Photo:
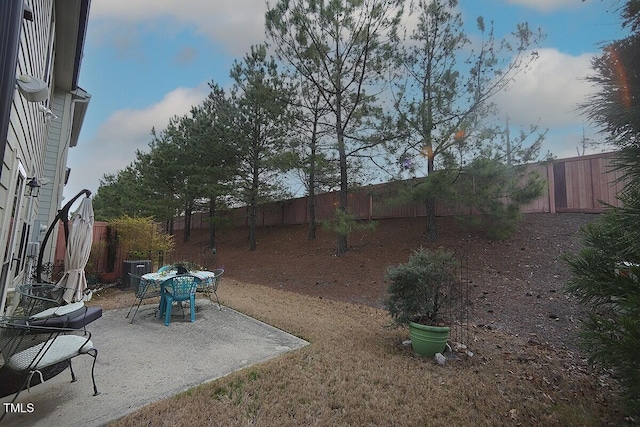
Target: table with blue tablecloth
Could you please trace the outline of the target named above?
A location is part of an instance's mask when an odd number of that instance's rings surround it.
[[[141,286],[149,286],[149,289],[159,290],[161,294],[164,292],[164,287],[161,285],[168,280],[179,275],[178,270],[172,270],[160,272],[148,273],[141,276]],[[199,279],[198,288],[202,287],[204,288],[216,282],[216,273],[210,271],[202,270],[200,271],[191,271],[186,274],[194,276]],[[160,316],[162,314],[160,309]],[[162,303],[162,296],[161,301]]]

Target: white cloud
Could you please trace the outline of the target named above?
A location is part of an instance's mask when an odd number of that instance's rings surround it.
[[[580,6],[581,2],[578,0],[507,0],[507,3],[512,4],[528,7],[539,10],[545,12],[550,12],[555,10],[562,9],[575,8]]]
[[[157,132],[163,131],[172,116],[181,116],[188,113],[192,106],[200,104],[210,91],[207,84],[196,88],[178,88],[166,94],[161,101],[146,108],[135,110],[131,109],[115,111],[98,129],[95,134],[88,140],[81,140],[78,145],[70,150],[69,163],[72,167],[70,180],[64,190],[65,196],[71,197],[85,187],[95,193],[103,175],[114,173],[124,168],[134,160],[136,150],[146,151],[151,140],[150,132],[154,126]]]
[[[154,28],[161,32],[176,31],[186,28],[193,28],[214,42],[219,43],[231,54],[240,55],[246,53],[251,45],[264,41],[264,15],[266,11],[266,4],[264,0],[184,0],[180,1],[168,0],[107,0],[109,1],[92,2],[90,15],[92,20],[99,21],[101,25],[107,25],[97,30],[102,32],[106,41],[116,33],[121,33],[132,28]],[[117,32],[112,29],[117,28]]]
[[[558,157],[576,156],[576,147],[581,145],[583,135],[592,140],[601,140],[602,138],[579,111],[579,105],[585,103],[594,89],[590,83],[584,80],[586,76],[594,73],[591,67],[592,54],[584,54],[577,56],[568,55],[552,48],[538,49],[539,57],[528,71],[517,76],[508,90],[498,95],[496,100],[504,121],[504,114],[508,114],[513,128],[521,127],[526,130],[531,125],[538,125],[541,130],[548,129],[548,133],[543,144],[543,154],[548,150]]]
[[[506,92],[500,94],[497,98],[501,111],[508,113],[513,120],[519,123],[538,123],[544,127],[551,127],[578,124],[582,123],[584,119],[577,110],[579,104],[585,102],[587,97],[593,90],[590,84],[583,79],[592,72],[590,64],[593,55],[587,54],[576,56],[567,55],[551,48],[537,50],[539,57],[526,72],[519,74]]]

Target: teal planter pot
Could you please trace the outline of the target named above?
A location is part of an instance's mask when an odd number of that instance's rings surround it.
[[[444,350],[449,337],[450,328],[448,327],[428,326],[409,321],[409,330],[412,346],[415,352],[423,356],[433,357],[437,353],[442,353]]]

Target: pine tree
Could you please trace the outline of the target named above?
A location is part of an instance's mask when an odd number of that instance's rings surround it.
[[[316,88],[329,110],[328,119],[333,130],[334,150],[337,154],[340,180],[336,218],[349,218],[348,205],[348,191],[354,180],[349,173],[353,164],[364,158],[370,159],[376,155],[375,148],[381,145],[380,139],[372,136],[371,129],[378,125],[379,109],[375,95],[385,70],[388,66],[392,42],[396,39],[396,31],[402,11],[403,0],[378,0],[374,1],[348,0],[335,1],[331,0],[281,0],[267,10],[266,18],[267,36],[274,46],[280,58],[288,63],[305,80]],[[337,235],[337,256],[348,252],[347,236],[343,227],[335,228]]]
[[[604,53],[593,61],[593,67],[597,74],[588,78],[600,88],[583,107],[586,114],[595,124],[600,125],[619,149],[614,168],[620,172],[624,188],[617,196],[623,207],[612,207],[596,221],[583,230],[583,248],[579,253],[565,256],[574,274],[566,289],[586,306],[589,315],[582,325],[581,334],[582,342],[590,360],[612,370],[624,388],[630,411],[636,416],[640,415],[640,365],[637,358],[640,353],[640,89],[640,62],[638,54],[640,50],[640,1],[630,0],[622,7],[623,25],[630,27],[633,33],[629,37],[612,43],[604,48]]]

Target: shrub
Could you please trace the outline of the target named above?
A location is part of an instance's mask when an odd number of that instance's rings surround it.
[[[168,252],[172,251],[174,246],[173,237],[162,230],[159,224],[154,221],[151,217],[131,217],[125,216],[110,221],[109,226],[115,230],[117,236],[116,240],[121,250],[125,253],[130,253],[134,252],[147,253],[150,251],[157,251]]]
[[[344,211],[340,209],[335,209],[332,220],[323,222],[323,228],[337,233],[343,235],[349,235],[354,232],[359,231],[371,231],[375,229],[375,222],[371,221],[358,221],[353,214]]]
[[[488,238],[496,240],[506,239],[514,234],[520,215],[521,207],[535,200],[541,195],[544,188],[544,183],[537,172],[527,172],[524,167],[506,165],[495,159],[480,157],[475,159],[463,170],[463,174],[458,181],[454,200],[469,207],[474,214],[460,217],[464,222],[481,228]]]
[[[409,321],[429,325],[437,325],[450,320],[453,309],[461,300],[459,281],[459,269],[460,265],[452,253],[442,250],[428,251],[421,248],[412,254],[407,263],[388,268],[385,279],[389,284],[384,305],[397,325],[404,325]]]

